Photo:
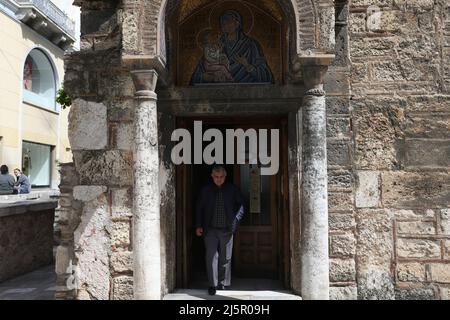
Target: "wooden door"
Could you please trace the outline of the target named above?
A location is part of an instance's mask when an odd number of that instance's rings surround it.
[[[280,175],[266,176],[261,176],[261,165],[235,165],[234,174],[234,182],[240,189],[244,197],[245,207],[245,215],[240,225],[235,239],[233,259],[234,261],[234,271],[237,276],[244,277],[278,278],[279,274],[278,268],[279,264],[278,250],[279,246],[278,235],[279,202],[280,190],[279,186],[280,182]],[[257,129],[272,129],[273,127],[264,126]]]
[[[240,188],[246,200],[246,212],[235,239],[233,258],[233,275],[250,278],[255,277],[262,278],[285,279],[287,288],[289,284],[289,241],[287,175],[287,146],[286,125],[283,118],[255,118],[249,119],[240,119],[239,125],[235,119],[214,118],[200,119],[204,121],[204,129],[211,127],[218,128],[222,130],[226,128],[235,129],[281,129],[280,142],[280,169],[279,174],[272,176],[260,176],[260,190],[259,194],[261,210],[253,210],[261,212],[250,212],[250,171],[255,168],[250,165],[233,165],[227,166],[227,170],[233,183]],[[198,275],[205,275],[203,239],[195,237],[195,231],[193,227],[196,195],[210,174],[210,166],[179,165],[177,169],[176,177],[177,189],[177,244],[176,248],[177,256],[176,268],[177,278],[177,288],[188,288],[192,280],[196,281]],[[193,131],[193,118],[178,118],[177,127]]]

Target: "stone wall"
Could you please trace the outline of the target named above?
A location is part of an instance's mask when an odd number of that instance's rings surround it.
[[[331,299],[448,299],[450,288],[450,159],[450,68],[450,15],[445,1],[417,0],[335,0],[335,28],[319,22],[329,20],[329,1],[321,1],[314,12],[323,7],[323,13],[312,26],[318,36],[308,41],[326,48],[334,41],[324,41],[325,32],[335,32],[336,59],[326,78],[328,122],[330,263]],[[129,72],[121,63],[122,55],[158,54],[156,20],[161,0],[144,1],[145,7],[137,1],[78,1],[82,8],[82,29],[81,52],[67,55],[65,86],[74,99],[70,117],[70,136],[75,162],[62,167],[60,214],[61,244],[57,251],[58,299],[131,299],[133,295],[132,250],[132,189],[134,88]],[[169,145],[160,143],[160,175],[162,235],[164,293],[174,286],[174,237],[175,223],[174,170],[168,156]],[[79,267],[80,290],[71,290],[66,286],[69,276],[66,271],[71,262]],[[167,141],[174,120],[165,114],[160,116],[160,142]],[[381,10],[380,26],[368,30],[368,7],[376,4]],[[152,26],[144,32],[141,16]],[[153,10],[153,19],[149,22],[148,12]]]
[[[348,5],[348,27],[345,31],[345,23],[339,25],[344,40],[337,40],[337,53],[345,51],[345,38],[349,44],[350,73],[348,79],[350,97],[348,107],[350,118],[330,120],[329,136],[340,136],[337,148],[332,141],[330,147],[330,211],[330,226],[332,230],[330,238],[332,294],[332,298],[387,299],[449,299],[450,276],[448,212],[450,207],[450,158],[449,55],[449,10],[445,1],[385,1],[355,0]],[[367,21],[371,19],[367,13],[369,5],[376,5],[382,10],[379,28],[368,30]],[[334,104],[335,97],[330,97],[329,118],[340,104]],[[334,171],[336,163],[340,164],[339,170],[349,166],[350,171]],[[330,74],[330,84],[340,78]],[[343,189],[337,194],[333,193],[337,189]]]
[[[61,244],[57,250],[57,261],[58,289],[56,295],[56,299],[131,299],[133,282],[132,267],[131,221],[132,215],[132,137],[133,101],[134,89],[129,72],[121,67],[120,54],[122,34],[121,27],[122,12],[119,1],[78,1],[75,4],[82,5],[82,25],[81,50],[66,57],[65,87],[74,100],[69,117],[69,135],[73,153],[74,164],[63,164],[61,171],[62,178],[61,187],[60,213]],[[79,282],[75,284],[67,270],[71,262],[75,267],[73,272]],[[78,286],[67,286],[68,281]]]
[[[38,200],[20,201],[12,203],[10,199],[10,203],[0,202],[0,282],[28,273],[49,265],[53,264],[53,227],[57,202],[56,200]],[[11,199],[18,196],[10,196]]]
[[[129,68],[122,67],[121,56],[123,47],[122,26],[128,22],[122,1],[99,1],[76,1],[82,8],[82,25],[81,50],[66,56],[65,87],[74,100],[69,117],[69,133],[74,162],[62,166],[62,175],[60,209],[61,246],[57,249],[58,299],[133,299],[132,233],[133,151],[134,87]],[[169,158],[168,146],[161,142],[160,188],[161,195],[162,228],[169,233],[175,229],[174,170]],[[160,141],[170,140],[172,121],[170,116],[160,115]],[[162,271],[167,287],[163,288],[164,293],[174,286],[175,276],[172,272],[174,261],[169,259],[163,261],[167,268]],[[66,287],[70,276],[67,271],[71,261],[76,268],[79,290]],[[162,249],[169,257],[175,254],[175,243],[167,240]]]

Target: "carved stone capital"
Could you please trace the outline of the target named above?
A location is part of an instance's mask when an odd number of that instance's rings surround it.
[[[154,70],[132,70],[131,73],[135,88],[136,91],[135,96],[138,97],[154,97],[155,95],[156,86],[158,78],[158,73]]]
[[[315,93],[318,93],[319,87],[323,84],[325,75],[328,69],[328,67],[333,61],[335,57],[334,55],[322,54],[316,54],[309,56],[299,56],[297,60],[297,64],[301,70],[302,77],[305,85],[308,92],[312,89],[316,89]]]

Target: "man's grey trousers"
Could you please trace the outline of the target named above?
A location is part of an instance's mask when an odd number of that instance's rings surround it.
[[[204,239],[206,251],[206,266],[209,284],[210,287],[217,287],[218,285],[229,286],[231,285],[231,265],[233,249],[233,233],[225,229],[218,229],[210,228],[205,235]]]

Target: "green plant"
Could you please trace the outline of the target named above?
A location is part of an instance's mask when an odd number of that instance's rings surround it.
[[[64,85],[62,85],[60,89],[57,92],[56,98],[56,102],[61,105],[62,108],[65,109],[71,106],[72,104],[72,99],[67,93],[64,89]]]

